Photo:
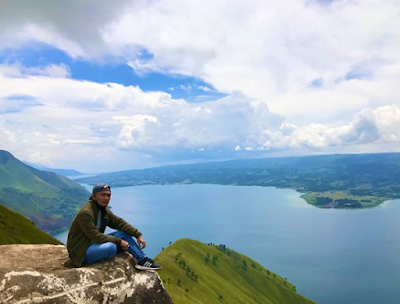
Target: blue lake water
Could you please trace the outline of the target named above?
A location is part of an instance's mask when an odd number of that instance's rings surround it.
[[[327,304],[400,304],[400,200],[386,202],[379,207],[365,210],[343,210],[319,209],[307,204],[296,191],[271,188],[210,185],[165,185],[112,188],[112,211],[141,230],[148,246],[145,251],[151,256],[157,255],[163,247],[180,238],[192,238],[204,242],[223,244],[256,260],[269,269],[285,277],[296,286],[299,293],[317,302]],[[60,241],[66,242],[67,232],[56,235]]]

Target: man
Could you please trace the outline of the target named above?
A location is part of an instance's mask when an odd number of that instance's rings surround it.
[[[113,258],[118,251],[128,251],[139,262],[134,266],[138,269],[147,270],[156,270],[162,268],[149,259],[142,250],[146,247],[146,243],[140,232],[121,218],[114,215],[108,207],[111,197],[111,187],[105,184],[98,184],[93,187],[92,194],[88,201],[77,214],[72,223],[68,236],[67,247],[71,261],[77,267]],[[107,226],[118,231],[106,235],[104,232]],[[136,238],[137,244],[132,237]]]

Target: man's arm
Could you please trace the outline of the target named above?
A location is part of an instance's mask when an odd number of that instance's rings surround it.
[[[90,213],[86,212],[82,212],[77,215],[77,219],[80,226],[82,230],[85,234],[92,242],[96,243],[100,243],[111,242],[117,245],[120,245],[122,239],[116,237],[111,235],[106,235],[100,232],[94,223],[94,219],[92,215]]]

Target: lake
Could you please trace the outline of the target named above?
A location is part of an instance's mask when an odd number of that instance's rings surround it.
[[[256,260],[269,269],[286,278],[297,287],[298,292],[312,300],[326,304],[400,304],[400,200],[386,202],[377,208],[362,210],[343,210],[319,209],[307,204],[296,191],[266,187],[252,187],[209,185],[156,185],[119,188],[112,189],[112,211],[141,230],[148,246],[145,251],[152,257],[156,256],[162,248],[180,238],[191,238],[204,242],[223,244]],[[66,242],[67,232],[55,235],[60,241]]]

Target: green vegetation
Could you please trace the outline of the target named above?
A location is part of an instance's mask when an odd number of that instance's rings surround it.
[[[337,209],[363,208],[374,207],[382,203],[386,199],[372,196],[357,196],[353,195],[348,192],[333,192],[312,193],[308,193],[301,196],[304,199],[310,204],[320,208],[339,208]]]
[[[308,194],[302,197],[309,203],[321,207],[328,207],[332,200],[339,196],[342,201],[336,201],[332,206],[336,208],[363,208],[376,206],[386,200],[400,198],[400,153],[381,154],[333,155],[279,158],[241,160],[162,167],[149,169],[124,171],[112,173],[81,179],[79,181],[91,184],[102,181],[116,187],[141,185],[162,184],[187,184],[194,183],[251,186],[271,186],[281,188],[290,188]]]
[[[157,256],[156,261],[163,265],[163,269],[159,273],[167,290],[175,304],[185,304],[189,303],[198,304],[220,303],[237,304],[241,303],[252,304],[260,303],[265,304],[287,304],[291,303],[302,304],[312,304],[313,302],[296,293],[296,288],[284,278],[268,270],[255,261],[222,245],[204,244],[194,240],[186,239],[181,239],[165,249]]]
[[[30,221],[26,218],[17,213],[10,210],[6,208],[0,204],[0,245],[9,244],[63,244],[52,237],[39,229]]]
[[[58,230],[69,226],[73,217],[78,209],[87,199],[89,195],[88,191],[81,186],[65,177],[49,172],[37,170],[23,163],[6,151],[0,150],[0,202],[8,208],[23,215],[31,220],[41,229],[48,232],[54,232]]]

